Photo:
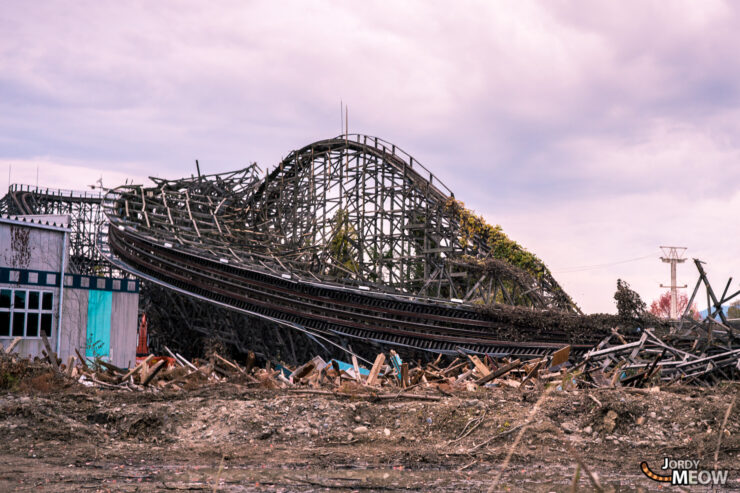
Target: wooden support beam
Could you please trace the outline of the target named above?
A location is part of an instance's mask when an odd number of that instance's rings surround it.
[[[476,380],[476,384],[483,385],[488,382],[494,379],[504,375],[512,370],[517,368],[522,365],[522,361],[518,359],[494,371],[483,377]]]
[[[5,353],[8,354],[12,353],[16,346],[21,342],[23,338],[19,336],[15,338],[5,350]]]
[[[379,353],[376,357],[367,380],[367,385],[376,385],[379,373],[381,369],[385,362],[386,357],[384,353]]]
[[[150,354],[141,362],[132,369],[127,372],[122,376],[120,377],[119,381],[122,382],[127,380],[127,379],[141,370],[143,366],[147,365],[154,357],[154,355]]]
[[[166,364],[166,360],[161,360],[155,364],[150,370],[146,378],[142,382],[142,386],[146,387]]]
[[[481,376],[485,376],[491,373],[490,369],[475,355],[467,354],[468,359],[474,364],[476,370],[479,372]]]

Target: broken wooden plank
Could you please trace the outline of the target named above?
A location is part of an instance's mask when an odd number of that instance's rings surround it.
[[[180,360],[182,364],[189,367],[195,371],[200,371],[198,368],[185,358],[178,353],[175,353],[175,357]]]
[[[178,365],[182,366],[186,366],[183,362],[178,359],[174,352],[172,352],[165,344],[164,348],[167,353],[173,358]]]
[[[142,381],[141,385],[145,387],[152,381],[159,372],[166,364],[166,360],[160,360],[150,369],[148,374],[146,378]]]
[[[41,335],[43,344],[46,349],[47,356],[49,361],[52,365],[54,370],[59,373],[59,361],[57,358],[56,353],[52,352],[51,346],[47,337],[44,331],[41,331]]]
[[[456,377],[456,382],[462,382],[472,375],[474,375],[473,374],[475,370],[474,368],[471,368]]]
[[[468,365],[468,361],[463,361],[453,366],[451,366],[442,371],[442,376],[449,376],[455,371]]]
[[[358,361],[356,355],[352,354],[351,358],[355,376],[358,382],[362,384],[363,382],[362,375],[361,375]]]
[[[114,375],[117,374],[122,375],[126,373],[126,370],[115,365],[109,362],[105,361],[98,357],[95,361],[101,366],[112,372]]]
[[[619,339],[622,344],[627,344],[627,342],[625,338],[620,334],[616,328],[612,328],[611,331],[611,333]]]
[[[5,353],[8,354],[12,353],[16,346],[21,342],[23,338],[19,336],[15,338],[5,350]]]
[[[213,352],[214,356],[221,362],[226,365],[230,368],[241,373],[243,373],[243,371],[241,367],[221,356],[217,353]]]
[[[636,341],[632,343],[609,347],[609,348],[593,351],[588,352],[585,356],[591,359],[596,357],[614,353],[619,352],[625,351],[629,349],[641,346],[645,341]]]
[[[521,360],[518,359],[494,371],[487,375],[476,380],[476,384],[483,385],[488,382],[494,379],[504,375],[514,369],[517,368],[523,364]]]
[[[639,342],[638,346],[634,348],[629,357],[630,360],[634,360],[634,359],[638,354],[643,347],[647,338],[648,337],[647,332],[643,332],[642,336],[638,342]]]
[[[550,368],[557,367],[568,361],[569,357],[570,357],[571,347],[569,344],[553,353]]]
[[[377,383],[378,376],[382,366],[384,365],[386,357],[384,353],[379,353],[376,357],[367,380],[367,385],[376,385]]]
[[[300,366],[293,371],[289,376],[289,380],[293,383],[297,383],[301,379],[308,376],[312,373],[317,370],[322,370],[327,364],[321,357],[317,356],[310,361]]]
[[[401,384],[404,389],[410,385],[409,378],[409,367],[407,362],[403,362],[401,366]]]
[[[77,348],[75,348],[75,352],[84,370],[88,370],[89,369],[86,361],[84,357],[82,356]]]
[[[475,368],[481,375],[481,376],[485,376],[491,373],[490,369],[476,356],[471,354],[466,355],[470,361],[474,364]]]
[[[524,379],[522,380],[521,385],[523,385],[528,381],[534,377],[536,377],[537,373],[544,364],[546,361],[546,359],[541,359],[536,362],[536,363],[527,373]]]
[[[154,355],[150,354],[140,363],[123,375],[120,379],[121,383],[126,380],[133,375],[141,370],[143,366],[148,364],[154,357]]]
[[[459,364],[460,359],[456,357],[447,367],[442,370],[441,371],[443,375],[446,371],[453,369],[452,368]]]

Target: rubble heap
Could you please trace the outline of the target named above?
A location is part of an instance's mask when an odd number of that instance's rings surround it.
[[[0,386],[11,389],[32,369],[34,375],[47,373],[46,379],[116,390],[135,391],[181,391],[207,384],[225,382],[252,388],[292,389],[296,392],[342,395],[375,399],[407,398],[437,400],[458,390],[471,391],[478,388],[502,386],[540,390],[554,385],[558,390],[578,388],[663,387],[677,384],[711,386],[725,380],[736,380],[740,374],[740,347],[735,329],[717,322],[697,323],[680,331],[645,330],[637,341],[628,342],[617,329],[589,352],[581,355],[572,354],[571,346],[565,346],[552,354],[527,360],[476,355],[460,350],[456,358],[444,358],[441,354],[433,362],[405,361],[394,351],[378,354],[373,363],[363,367],[354,354],[349,363],[333,359],[327,362],[318,355],[299,367],[268,362],[262,367],[258,366],[255,354],[250,352],[242,365],[213,351],[204,359],[189,360],[167,349],[167,357],[150,355],[131,368],[120,368],[99,358],[91,359],[78,354],[62,364],[46,342],[45,360],[23,359],[13,352],[18,339],[0,354],[3,362]]]

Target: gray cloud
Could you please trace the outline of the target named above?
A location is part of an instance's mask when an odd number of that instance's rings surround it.
[[[740,42],[738,10],[731,2],[513,2],[509,3],[471,2],[338,3],[330,2],[32,2],[10,1],[0,13],[0,163],[16,163],[15,168],[43,163],[55,180],[66,181],[58,166],[141,179],[147,175],[174,176],[193,173],[196,157],[208,173],[233,169],[253,161],[272,166],[292,149],[339,132],[339,99],[349,103],[351,131],[377,135],[399,144],[442,178],[462,199],[556,267],[598,264],[641,254],[668,240],[686,244],[730,273],[740,271],[735,252],[740,233],[729,219],[738,210],[740,123],[737,107],[740,76],[735,51]],[[630,275],[648,298],[656,294],[663,267],[656,261],[655,272],[630,267],[563,274],[565,284],[587,310],[610,310],[615,275]]]

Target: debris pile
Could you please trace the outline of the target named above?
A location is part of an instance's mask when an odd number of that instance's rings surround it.
[[[579,388],[664,387],[675,384],[709,386],[740,377],[740,339],[736,329],[717,321],[706,319],[681,329],[646,329],[637,340],[629,341],[617,330],[587,353],[573,354],[569,345],[551,354],[526,360],[515,358],[495,358],[487,354],[471,354],[460,349],[454,359],[440,355],[432,363],[404,362],[395,351],[378,354],[373,363],[362,367],[354,354],[349,363],[332,359],[327,362],[318,355],[298,367],[269,362],[260,368],[254,353],[249,353],[243,365],[212,350],[206,359],[189,360],[165,347],[169,355],[165,357],[150,355],[142,359],[132,368],[120,368],[99,358],[85,358],[79,352],[64,363],[60,362],[44,336],[46,371],[87,386],[134,391],[185,390],[211,383],[226,382],[253,388],[288,389],[301,393],[330,394],[378,399],[403,398],[435,400],[458,391],[474,391],[482,387],[508,387],[540,390],[553,385],[559,390]],[[17,338],[3,353],[4,360],[24,361],[12,352],[21,338]]]
[[[740,375],[740,343],[733,328],[714,322],[694,325],[691,330],[673,331],[660,337],[651,329],[646,330],[638,341],[628,342],[616,331],[584,356],[582,363],[586,368],[584,373],[589,375],[591,383],[598,387],[620,385],[626,386],[671,385],[676,383],[709,386],[717,384],[720,380],[737,380]]]

